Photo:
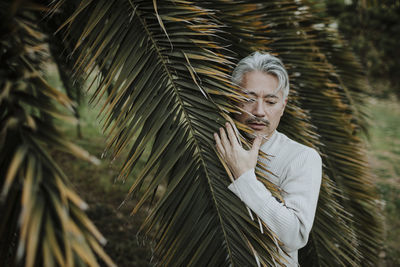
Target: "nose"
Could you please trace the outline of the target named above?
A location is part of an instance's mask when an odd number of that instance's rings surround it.
[[[264,101],[259,99],[260,100],[255,101],[253,108],[253,110],[252,114],[257,117],[264,117],[266,114],[264,107]]]

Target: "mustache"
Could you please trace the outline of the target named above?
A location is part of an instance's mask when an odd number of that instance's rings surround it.
[[[247,124],[256,123],[260,123],[266,125],[264,126],[269,126],[270,124],[271,123],[267,120],[262,118],[257,118],[256,117],[248,119],[244,122]]]

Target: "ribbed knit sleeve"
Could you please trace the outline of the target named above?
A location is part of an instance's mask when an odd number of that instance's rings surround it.
[[[321,158],[315,150],[310,148],[304,150],[293,158],[287,166],[285,176],[280,185],[283,191],[284,204],[276,200],[261,182],[257,180],[253,169],[246,172],[231,184],[227,187],[233,192],[252,210],[259,216],[278,237],[284,245],[283,249],[287,252],[295,251],[306,245],[313,222],[320,188],[322,167]]]

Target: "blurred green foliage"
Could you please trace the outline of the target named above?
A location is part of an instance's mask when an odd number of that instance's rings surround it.
[[[384,246],[384,254],[382,255],[384,266],[400,266],[400,248],[398,245],[400,242],[400,151],[400,126],[399,122],[400,112],[400,106],[396,100],[378,99],[371,99],[368,106],[371,116],[373,122],[369,130],[370,136],[368,148],[371,165],[376,177],[376,184],[384,202],[384,206],[386,236]]]
[[[325,2],[328,14],[335,18],[339,29],[352,48],[362,64],[365,68],[369,81],[372,87],[371,94],[377,97],[386,98],[390,95],[394,94],[400,97],[400,53],[399,45],[400,35],[400,0],[381,0],[377,1],[367,0],[325,0]]]
[[[86,201],[89,206],[87,213],[89,217],[95,224],[107,240],[105,250],[118,266],[129,267],[142,267],[151,266],[152,249],[150,240],[137,235],[140,225],[145,220],[146,211],[142,211],[130,217],[130,213],[136,203],[135,200],[128,201],[123,205],[121,205],[133,181],[135,173],[129,177],[125,183],[117,179],[125,154],[112,161],[104,153],[106,138],[102,131],[100,111],[103,101],[98,105],[88,104],[92,95],[92,91],[87,91],[88,85],[94,80],[90,77],[86,84],[82,100],[84,104],[78,107],[81,114],[80,121],[82,128],[82,136],[77,135],[76,126],[64,122],[60,120],[55,121],[58,127],[73,141],[101,160],[98,166],[94,165],[65,153],[53,151],[52,155],[64,172],[71,180],[78,194]],[[51,85],[65,91],[55,64],[47,64],[45,76]]]

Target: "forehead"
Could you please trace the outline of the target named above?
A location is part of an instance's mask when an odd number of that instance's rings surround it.
[[[265,97],[278,96],[282,94],[281,90],[277,91],[279,83],[277,77],[272,74],[267,73],[259,71],[252,71],[244,74],[243,77],[242,82],[240,85],[244,93]]]

